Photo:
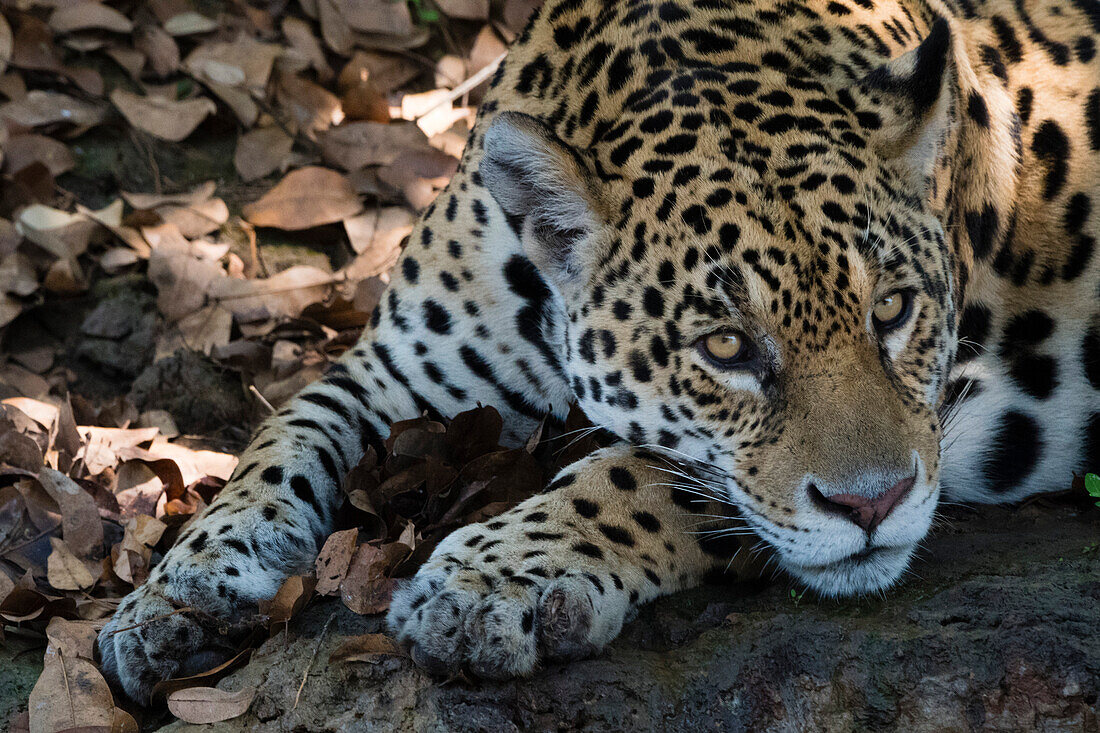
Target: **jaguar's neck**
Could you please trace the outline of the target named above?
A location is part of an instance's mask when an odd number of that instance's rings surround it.
[[[1011,229],[1015,214],[1020,161],[1021,127],[1014,100],[1005,82],[1003,65],[998,61],[995,40],[988,23],[980,18],[964,20],[938,0],[928,0],[923,4],[950,20],[954,42],[956,85],[953,114],[955,122],[949,135],[935,189],[935,204],[945,223],[947,238],[955,260],[956,303],[962,305],[974,277],[975,263],[995,253]]]

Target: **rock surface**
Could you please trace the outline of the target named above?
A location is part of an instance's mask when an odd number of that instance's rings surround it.
[[[354,616],[336,603],[318,604],[256,652],[250,665],[219,683],[226,690],[256,685],[259,692],[248,714],[202,731],[434,731],[593,730],[597,731],[812,730],[997,731],[1020,730],[1097,731],[1100,721],[1100,510],[1088,503],[1046,500],[1023,507],[950,511],[901,586],[880,597],[835,601],[793,596],[790,581],[782,578],[765,587],[711,587],[667,598],[647,608],[599,658],[547,668],[529,680],[500,684],[433,681],[400,657],[373,663],[328,662],[329,656],[345,636],[380,630],[380,619]],[[296,708],[293,702],[314,649],[318,652]],[[168,730],[197,732],[200,728],[175,723]],[[320,631],[330,617],[334,619],[319,645]]]

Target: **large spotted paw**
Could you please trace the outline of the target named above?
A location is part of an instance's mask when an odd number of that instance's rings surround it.
[[[170,601],[163,595],[159,586],[148,582],[125,598],[114,615],[98,635],[98,647],[102,670],[109,681],[120,686],[136,702],[147,704],[155,684],[161,680],[200,673],[229,658],[235,650],[230,638],[219,631],[218,624],[196,612]]]
[[[415,663],[433,674],[446,675],[465,669],[484,679],[505,679],[530,675],[541,661],[566,661],[595,654],[617,636],[633,603],[619,574],[592,562],[593,558],[551,545],[547,540],[490,540],[477,525],[460,530],[447,538],[419,573],[396,590],[387,621],[391,631],[408,648]]]

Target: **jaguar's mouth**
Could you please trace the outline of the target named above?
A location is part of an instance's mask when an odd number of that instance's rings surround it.
[[[869,546],[835,561],[821,564],[800,564],[786,559],[782,564],[789,573],[819,594],[829,597],[855,595],[880,591],[894,584],[908,566],[916,545],[898,546]]]

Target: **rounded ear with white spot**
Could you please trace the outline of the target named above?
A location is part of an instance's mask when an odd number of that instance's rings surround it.
[[[592,176],[588,164],[577,151],[565,144],[548,126],[531,116],[515,112],[502,112],[491,123],[484,137],[484,154],[480,164],[480,174],[484,184],[500,206],[519,235],[528,257],[543,274],[561,287],[578,280],[583,268],[579,244],[596,229],[601,218],[597,213],[597,199],[592,190]]]
[[[876,101],[880,125],[871,135],[871,145],[883,159],[899,161],[910,173],[914,184],[925,191],[944,153],[954,117],[953,90],[952,34],[948,22],[941,17],[931,27],[928,34],[918,47],[870,72],[857,84],[861,95]]]

